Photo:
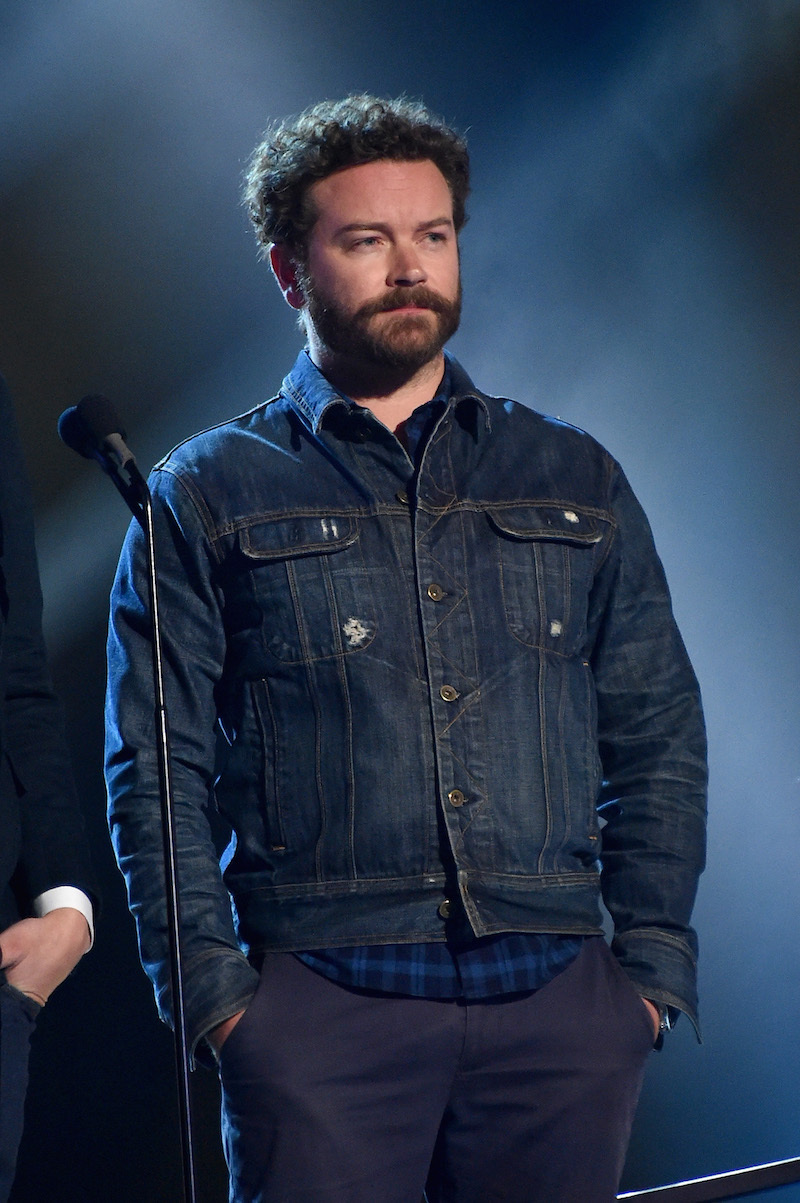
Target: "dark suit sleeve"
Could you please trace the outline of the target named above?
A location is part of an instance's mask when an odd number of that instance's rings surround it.
[[[53,692],[42,633],[42,601],[35,550],[31,499],[22,453],[8,390],[0,377],[0,607],[2,611],[2,644],[0,678],[2,689],[2,787],[3,827],[10,828],[19,840],[18,863],[8,867],[13,874],[13,888],[23,915],[34,897],[57,885],[75,885],[90,895],[94,893],[85,834],[65,742],[60,708]]]

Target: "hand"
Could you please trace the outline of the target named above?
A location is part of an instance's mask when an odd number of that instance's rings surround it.
[[[70,907],[63,907],[52,911],[40,918],[24,919],[7,928],[0,936],[0,967],[4,970],[8,983],[42,1005],[69,974],[90,946],[90,935],[87,921],[80,912]]]
[[[207,1033],[206,1038],[217,1058],[219,1057],[223,1046],[228,1037],[244,1014],[244,1010],[241,1010],[221,1023]]]
[[[653,1021],[654,1027],[654,1042],[657,1040],[660,1033],[660,1014],[657,1006],[650,1000],[644,997],[642,1000],[649,1012]]]

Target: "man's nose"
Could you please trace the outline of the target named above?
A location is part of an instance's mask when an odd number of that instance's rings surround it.
[[[412,286],[424,282],[427,278],[427,274],[415,249],[410,247],[397,247],[394,253],[387,278],[387,284],[392,287],[401,286]]]

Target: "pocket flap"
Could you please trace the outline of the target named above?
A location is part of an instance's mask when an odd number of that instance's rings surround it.
[[[501,533],[517,540],[546,540],[571,543],[577,545],[592,545],[601,541],[608,527],[608,521],[584,509],[553,503],[552,504],[520,505],[492,509],[487,512],[491,524]]]
[[[301,515],[275,518],[246,527],[239,534],[241,552],[250,558],[261,560],[285,559],[309,555],[328,554],[344,549],[358,540],[358,526],[351,516],[320,516]]]

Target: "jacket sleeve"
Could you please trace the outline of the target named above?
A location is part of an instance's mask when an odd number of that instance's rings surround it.
[[[234,930],[230,898],[224,885],[208,816],[216,746],[215,689],[221,677],[226,652],[220,598],[214,584],[215,550],[204,523],[202,506],[168,470],[155,471],[152,483],[165,689],[170,737],[187,1036],[191,1049],[209,1030],[247,1005],[259,978],[239,947]],[[168,946],[153,687],[152,650],[144,540],[140,527],[133,522],[124,545],[112,593],[108,651],[108,679],[106,713],[106,769],[110,828],[118,862],[126,880],[130,907],[135,920],[142,963],[153,984],[161,1018],[173,1023]]]
[[[0,378],[0,536],[3,544],[0,565],[0,606],[2,610],[2,656],[4,789],[3,806],[19,811],[20,855],[14,870],[13,888],[22,913],[29,913],[32,900],[47,890],[62,885],[76,886],[91,896],[96,890],[89,860],[83,818],[78,802],[63,729],[62,714],[52,686],[42,631],[42,600],[36,556],[30,490],[8,390]]]
[[[611,483],[611,510],[617,522],[610,550],[596,581],[593,607],[596,635],[591,661],[597,697],[598,741],[603,771],[601,813],[607,822],[602,834],[602,893],[614,923],[613,950],[642,995],[687,1014],[698,1029],[696,979],[697,939],[690,922],[699,876],[704,866],[707,769],[705,731],[698,684],[673,616],[669,592],[647,520],[621,471],[615,464]]]

